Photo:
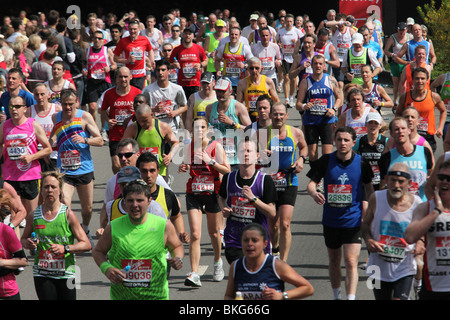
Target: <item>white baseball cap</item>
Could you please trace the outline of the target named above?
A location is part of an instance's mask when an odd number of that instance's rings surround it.
[[[362,44],[364,43],[364,39],[362,34],[360,33],[355,33],[354,35],[353,33],[352,40],[352,44]]]
[[[215,90],[219,90],[226,91],[231,87],[231,82],[228,78],[222,77],[217,80],[215,85],[214,88]]]
[[[377,112],[369,112],[366,118],[366,123],[367,123],[371,121],[375,121],[379,123],[380,124],[382,124],[382,119],[381,115]]]

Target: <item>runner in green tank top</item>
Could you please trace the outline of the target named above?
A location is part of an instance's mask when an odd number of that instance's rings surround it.
[[[127,215],[114,220],[108,225],[93,251],[93,258],[102,271],[111,282],[111,288],[110,295],[112,300],[169,300],[169,294],[167,278],[167,262],[176,270],[181,269],[184,255],[184,250],[173,225],[170,221],[148,213],[147,209],[150,203],[151,192],[149,186],[142,181],[138,180],[129,183],[122,192],[128,211]],[[167,247],[171,253],[172,258],[166,260]],[[127,266],[131,267],[128,271],[124,270]]]

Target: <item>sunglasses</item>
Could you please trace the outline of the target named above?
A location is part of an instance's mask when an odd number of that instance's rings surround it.
[[[119,153],[117,154],[119,158],[120,158],[124,157],[128,159],[129,158],[136,153],[134,152],[127,152],[125,153]]]
[[[9,108],[12,109],[21,109],[19,108],[24,107],[27,105],[9,105]]]
[[[259,67],[249,67],[249,70],[258,70],[261,68]]]
[[[450,182],[450,175],[442,174],[437,174],[437,178],[441,181],[447,180],[445,181]]]

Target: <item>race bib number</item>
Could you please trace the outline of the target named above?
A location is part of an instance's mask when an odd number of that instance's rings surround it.
[[[420,133],[427,133],[429,127],[427,119],[420,117],[419,119],[419,123],[417,127],[417,131]]]
[[[328,190],[327,201],[330,206],[335,207],[347,207],[351,205],[352,203],[352,185],[344,184],[329,184],[327,190]]]
[[[159,161],[159,147],[143,147],[141,148],[140,149],[140,153],[148,152],[152,153]]]
[[[91,76],[93,79],[97,79],[102,80],[106,78],[104,69],[97,69],[92,71]]]
[[[124,121],[129,118],[132,114],[128,109],[117,109],[116,111],[115,118],[117,122],[117,125],[123,125]]]
[[[286,56],[292,56],[294,52],[295,44],[283,44],[282,49],[283,47],[283,54]]]
[[[130,52],[130,55],[135,57],[136,60],[143,60],[144,55],[144,51],[139,47],[134,47],[136,48],[132,48]]]
[[[214,191],[214,177],[211,175],[201,175],[193,178],[192,185],[192,191],[195,193],[199,193],[204,192],[213,193]]]
[[[64,254],[59,255],[55,255],[49,250],[40,250],[39,255],[37,268],[38,274],[42,275],[53,276],[65,276],[65,259]]]
[[[310,102],[313,103],[314,106],[309,110],[310,114],[313,115],[322,116],[326,114],[328,110],[328,103],[327,99],[316,98],[314,99],[310,99]]]
[[[153,116],[159,119],[167,118],[170,111],[172,111],[172,102],[169,100],[165,100],[167,101],[162,101],[158,103],[157,108],[159,109],[163,108],[161,112],[155,112],[156,108],[153,108]]]
[[[278,172],[276,173],[271,175],[272,178],[277,191],[285,191],[285,190],[287,186],[287,181],[286,176],[284,172]]]
[[[228,158],[233,157],[234,157],[236,153],[235,142],[234,138],[223,138],[223,147]]]
[[[26,155],[28,154],[27,145],[27,135],[25,134],[15,134],[11,135],[6,136],[6,146],[8,155],[11,161],[12,160],[18,160],[21,156]]]
[[[274,57],[264,57],[260,58],[263,71],[268,71],[273,70],[275,66],[274,61]]]
[[[436,264],[442,266],[446,266],[450,265],[450,237],[442,236],[440,237],[436,237],[435,249],[436,259]]]
[[[361,77],[361,70],[363,65],[361,64],[351,64],[351,72],[353,73],[354,77],[359,77],[357,78]]]
[[[151,283],[152,275],[152,259],[142,259],[132,260],[125,259],[121,261],[122,271],[126,266],[130,266],[130,270],[125,273],[125,278],[123,284],[126,288],[127,287],[149,288]]]
[[[350,48],[350,44],[346,43],[338,42],[337,45],[337,51],[340,61],[342,61],[345,55],[349,49]]]
[[[242,221],[252,221],[255,219],[256,213],[256,209],[254,205],[250,203],[248,199],[241,197],[233,196],[231,200],[231,205],[232,211],[231,216],[235,219],[233,220]]]
[[[81,167],[81,159],[80,154],[78,150],[70,150],[66,151],[61,152],[61,168],[64,170],[75,170]]]
[[[188,63],[184,65],[182,71],[183,69],[183,73],[184,77],[189,78],[191,78],[197,75],[197,70],[194,63]]]
[[[406,251],[407,245],[406,241],[402,238],[394,237],[396,236],[381,235],[379,242],[383,245],[383,252],[379,252],[378,254],[384,261],[391,262],[399,262],[403,260],[406,256]]]

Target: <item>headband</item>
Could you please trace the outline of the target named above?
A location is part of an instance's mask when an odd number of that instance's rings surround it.
[[[404,177],[408,179],[411,179],[411,175],[409,173],[401,171],[390,171],[389,170],[388,175],[393,176],[400,176]]]

